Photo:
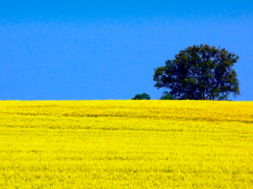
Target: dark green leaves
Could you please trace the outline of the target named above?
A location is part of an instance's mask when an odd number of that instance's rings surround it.
[[[146,93],[142,93],[144,94],[139,94],[135,95],[135,97],[131,99],[134,100],[150,100],[150,96]]]
[[[234,54],[235,53],[230,53],[224,49],[217,48],[202,44],[198,46],[194,45],[185,49],[180,51],[176,56],[175,54],[175,59],[166,61],[165,66],[156,68],[154,73],[153,80],[157,82],[154,86],[158,88],[167,88],[171,90],[170,93],[174,98],[179,99],[193,99],[197,100],[202,99],[211,99],[209,100],[219,99],[219,100],[227,98],[229,93],[233,93],[235,97],[235,95],[240,95],[239,88],[239,83],[236,72],[232,68],[239,58],[240,57]]]

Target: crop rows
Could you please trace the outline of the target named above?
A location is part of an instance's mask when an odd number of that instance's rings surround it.
[[[253,102],[201,101],[173,101],[151,100],[147,101],[119,100],[107,100],[105,101],[0,101],[0,188],[140,188],[253,188]]]

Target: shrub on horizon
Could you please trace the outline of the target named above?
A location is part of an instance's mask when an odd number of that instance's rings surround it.
[[[131,99],[134,100],[150,100],[151,98],[149,97],[151,96],[146,93],[142,93],[144,94],[139,94],[135,95],[135,97]]]

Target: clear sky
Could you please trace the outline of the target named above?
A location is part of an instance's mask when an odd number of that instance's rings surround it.
[[[0,100],[85,100],[128,99],[132,98],[139,93],[148,93],[152,99],[160,98],[164,90],[153,87],[155,83],[153,80],[154,68],[165,65],[165,60],[172,59],[181,50],[193,45],[207,44],[213,46],[220,47],[239,55],[240,59],[234,67],[238,75],[241,95],[234,99],[231,94],[231,99],[241,101],[253,101],[253,0],[223,0],[203,1],[191,0],[172,1],[166,0],[158,1],[141,0],[135,1],[131,0],[121,1],[116,0],[104,1],[63,1],[54,0],[18,1],[7,0],[0,3]]]

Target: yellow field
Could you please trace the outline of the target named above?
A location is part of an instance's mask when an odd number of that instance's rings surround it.
[[[107,189],[114,188],[242,188],[253,188],[253,102],[185,101],[167,101],[155,100],[147,101],[119,100],[110,100],[106,101],[0,101],[0,188],[103,188]]]

